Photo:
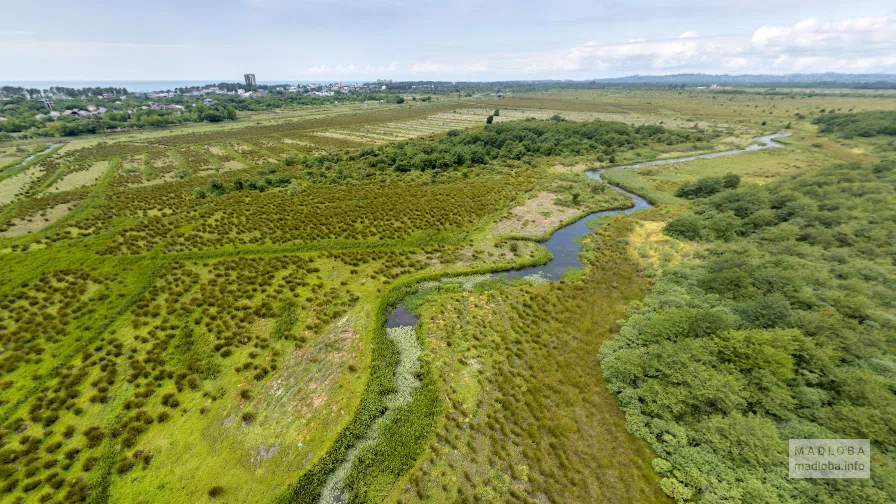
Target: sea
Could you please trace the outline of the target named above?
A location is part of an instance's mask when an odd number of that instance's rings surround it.
[[[124,88],[131,92],[169,91],[180,87],[201,86],[208,84],[216,84],[224,82],[235,83],[242,83],[242,80],[226,79],[211,79],[205,80],[158,81],[148,80],[118,81],[0,81],[0,86],[12,86],[28,88],[47,89],[51,87],[65,87],[79,89],[79,88],[108,87]],[[264,81],[260,80],[256,82],[261,85],[298,84],[325,84],[330,82],[296,81],[279,80],[275,81]]]

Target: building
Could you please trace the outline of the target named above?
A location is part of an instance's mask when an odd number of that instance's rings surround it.
[[[247,87],[257,87],[255,74],[249,73],[245,74],[244,75],[245,83]]]
[[[203,100],[203,102],[205,105],[209,105],[213,103],[213,100],[208,98],[207,98]]]

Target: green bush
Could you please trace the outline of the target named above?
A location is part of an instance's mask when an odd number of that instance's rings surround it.
[[[664,231],[676,238],[711,242],[702,261],[664,269],[654,280],[654,289],[625,321],[617,337],[601,345],[600,360],[610,390],[617,394],[632,432],[649,442],[663,461],[654,460],[654,468],[665,476],[659,486],[676,501],[741,502],[886,502],[894,500],[896,433],[896,398],[892,382],[896,368],[896,322],[890,314],[896,302],[896,269],[891,259],[896,253],[896,169],[887,161],[871,165],[839,164],[765,185],[724,189],[722,178],[695,185],[693,211],[674,217]],[[855,485],[833,485],[821,480],[786,479],[787,438],[870,438],[877,468],[870,479]]]
[[[819,125],[819,131],[823,133],[833,133],[848,138],[857,137],[896,136],[896,111],[867,111],[851,113],[836,113],[832,111],[816,118],[813,123]]]
[[[704,198],[718,193],[724,190],[737,188],[740,182],[740,177],[735,174],[727,174],[721,177],[704,177],[692,182],[686,182],[679,187],[675,192],[675,196],[689,199],[700,198]]]

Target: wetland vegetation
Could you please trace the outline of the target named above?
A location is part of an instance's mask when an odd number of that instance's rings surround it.
[[[894,144],[887,123],[896,101],[879,97],[618,89],[436,99],[258,112],[253,120],[86,137],[44,152],[47,144],[24,140],[0,145],[0,368],[0,502],[671,502],[788,502],[806,495],[834,501],[888,502],[894,498],[893,314]],[[875,455],[871,480],[834,483],[786,479],[787,437],[870,437]],[[587,214],[632,206],[631,198],[583,172],[601,168],[607,181],[648,198],[656,207],[590,221],[577,267],[551,282],[542,276],[505,278],[491,273],[544,264],[551,256],[538,241]],[[748,147],[754,137],[788,129],[787,146],[689,162],[612,170],[614,166]],[[400,302],[419,319],[416,326],[386,327],[386,314]]]

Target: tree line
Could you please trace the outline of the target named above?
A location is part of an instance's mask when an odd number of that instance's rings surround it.
[[[598,161],[615,162],[616,153],[648,145],[662,144],[673,145],[707,141],[712,135],[704,130],[672,129],[657,125],[632,126],[621,122],[595,120],[586,122],[567,121],[557,116],[550,120],[537,120],[533,119],[492,124],[482,129],[465,131],[452,130],[437,139],[418,140],[374,147],[365,147],[351,153],[334,152],[319,156],[297,159],[291,162],[309,167],[338,170],[339,164],[345,161],[356,161],[373,172],[426,172],[435,174],[459,170],[469,166],[485,165],[493,161],[522,161],[540,156],[581,155],[593,156]],[[356,171],[356,175],[363,177],[363,171]]]

